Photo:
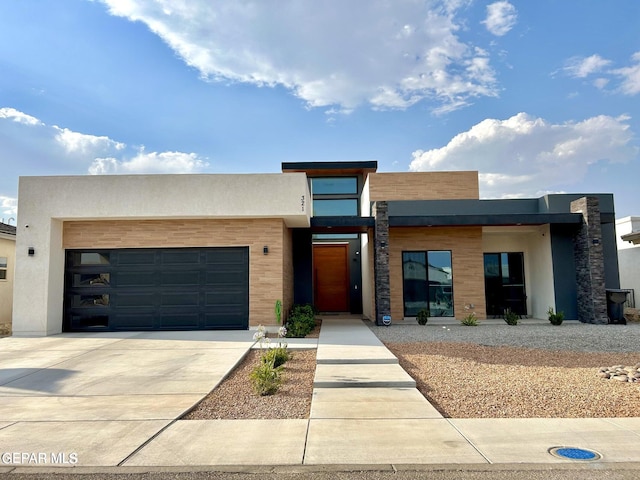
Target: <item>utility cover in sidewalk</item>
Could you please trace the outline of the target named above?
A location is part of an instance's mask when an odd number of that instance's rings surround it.
[[[585,461],[593,461],[601,459],[603,457],[598,453],[592,450],[570,447],[553,447],[549,449],[549,453],[559,458],[574,460]]]

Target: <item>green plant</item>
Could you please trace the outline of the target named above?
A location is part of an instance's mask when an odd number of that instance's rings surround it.
[[[548,318],[551,324],[554,325],[560,325],[563,323],[564,317],[564,312],[560,311],[556,313],[554,313],[554,311],[553,307],[549,307],[548,312]]]
[[[428,321],[429,315],[429,313],[427,309],[423,308],[417,313],[417,320],[418,324],[422,325],[426,325]]]
[[[300,338],[304,337],[312,331],[315,327],[315,313],[312,306],[308,305],[294,305],[287,319],[286,337]]]
[[[478,324],[478,320],[475,314],[475,312],[472,312],[467,315],[461,320],[460,321],[462,325],[467,326],[477,326]]]
[[[269,362],[260,362],[251,372],[250,377],[254,390],[258,395],[263,396],[271,395],[276,393],[282,382],[282,377],[281,372],[283,367],[281,366],[275,367],[273,363]]]
[[[286,347],[279,346],[279,347],[272,348],[264,352],[264,353],[261,357],[261,363],[270,363],[276,368],[282,365],[288,361],[291,357],[291,355],[288,351]]]
[[[282,316],[282,304],[281,300],[277,300],[275,303],[275,313],[277,324],[281,324]]]
[[[509,309],[505,309],[504,314],[504,318],[505,322],[509,325],[518,325],[519,321],[519,315],[515,313]]]

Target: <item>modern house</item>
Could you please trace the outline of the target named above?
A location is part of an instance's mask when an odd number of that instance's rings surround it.
[[[544,318],[549,307],[565,312],[566,318],[598,323],[607,322],[605,288],[619,288],[613,197],[609,194],[549,195],[534,199],[479,200],[478,172],[377,173],[377,162],[339,162],[283,163],[280,174],[20,177],[14,334],[47,335],[65,331],[176,329],[242,329],[275,323],[274,303],[282,299],[285,312],[295,303],[312,303],[319,311],[358,314],[379,322],[413,317],[424,307],[433,316],[463,318],[471,308],[479,318],[502,315],[507,308],[520,315]]]
[[[12,317],[13,285],[15,262],[16,234],[16,227],[0,222],[0,327],[10,325]]]
[[[631,300],[635,299],[635,295],[640,293],[640,217],[636,216],[629,216],[616,220],[617,244],[620,275],[620,283],[622,288],[633,290],[634,295],[631,296]]]

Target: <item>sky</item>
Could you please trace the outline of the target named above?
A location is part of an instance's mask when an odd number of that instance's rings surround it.
[[[377,160],[379,172],[478,170],[481,198],[527,198],[552,193],[614,193],[617,217],[640,215],[640,0],[513,0],[505,1],[451,0],[0,0],[0,220],[17,224],[18,176],[172,173],[279,173],[282,162]]]

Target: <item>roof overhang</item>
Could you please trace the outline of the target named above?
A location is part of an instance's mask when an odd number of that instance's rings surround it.
[[[367,231],[375,226],[375,219],[372,217],[353,217],[328,216],[324,217],[311,217],[311,229],[313,233],[366,233]]]
[[[624,235],[621,236],[622,240],[632,243],[635,245],[640,245],[640,231],[636,231],[638,232],[634,232]]]
[[[389,216],[389,227],[418,226],[508,226],[531,225],[556,224],[567,224],[580,225],[583,218],[581,214],[565,213],[546,213],[542,214],[524,214],[476,215],[443,215],[421,216]]]
[[[364,175],[376,172],[377,168],[377,161],[338,161],[334,162],[283,162],[281,166],[283,173],[298,172],[303,172],[310,176],[354,175]]]

